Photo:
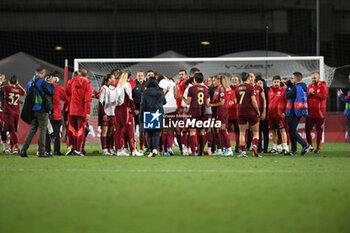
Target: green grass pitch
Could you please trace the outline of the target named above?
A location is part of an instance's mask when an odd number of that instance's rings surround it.
[[[327,143],[323,145],[320,155],[309,154],[305,156],[291,157],[263,154],[262,158],[244,158],[211,156],[201,157],[188,157],[180,156],[147,158],[143,157],[121,157],[97,155],[92,153],[95,149],[101,151],[99,144],[91,143],[86,146],[88,155],[84,157],[61,156],[50,159],[41,159],[32,155],[27,158],[11,155],[0,155],[0,233],[22,233],[29,232],[38,233],[79,232],[83,233],[98,232],[186,233],[199,232],[203,233],[250,232],[283,233],[290,232],[345,233],[350,231],[350,145],[345,143]],[[29,152],[33,153],[37,146],[32,145]]]

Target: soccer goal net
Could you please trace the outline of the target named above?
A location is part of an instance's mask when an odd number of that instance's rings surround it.
[[[178,72],[182,69],[186,70],[188,75],[191,68],[196,67],[201,71],[206,79],[211,76],[218,74],[226,74],[229,78],[235,74],[240,74],[244,72],[260,73],[267,82],[268,87],[272,85],[272,80],[273,76],[278,75],[282,78],[286,77],[290,79],[293,73],[297,71],[302,73],[304,77],[304,81],[307,85],[311,83],[311,77],[314,72],[319,72],[322,81],[326,81],[329,86],[334,76],[334,68],[329,67],[324,64],[324,58],[320,56],[313,57],[230,57],[208,58],[150,58],[144,59],[140,58],[136,59],[74,59],[74,69],[77,70],[87,69],[93,90],[99,90],[102,82],[102,78],[113,70],[117,69],[130,71],[134,80],[137,72],[141,71],[145,73],[149,70],[154,70],[157,74],[178,79]],[[92,116],[97,115],[97,100],[94,100],[92,106]]]

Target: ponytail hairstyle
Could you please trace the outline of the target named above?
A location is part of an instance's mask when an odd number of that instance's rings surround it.
[[[249,73],[243,72],[242,71],[241,78],[243,82],[246,82],[249,77]]]
[[[228,77],[225,75],[220,75],[220,82],[222,86],[226,89],[226,88],[230,88],[229,81],[228,82]]]
[[[115,70],[111,70],[113,71],[110,73],[114,75],[116,79],[119,79],[122,73],[123,72],[119,69],[113,69]]]
[[[17,83],[17,79],[16,75],[13,75],[10,80],[10,82],[13,86],[14,85]]]
[[[116,87],[120,88],[125,84],[129,76],[130,75],[126,72],[123,72],[120,77],[120,79],[118,83],[118,86]]]
[[[111,79],[113,75],[114,74],[108,74],[103,78],[102,85],[100,86],[107,85],[108,85],[109,79]]]

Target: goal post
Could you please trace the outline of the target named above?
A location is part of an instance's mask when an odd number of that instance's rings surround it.
[[[196,67],[201,71],[206,79],[216,74],[226,74],[229,78],[234,74],[240,74],[243,72],[261,73],[262,77],[266,80],[268,86],[272,86],[272,78],[276,75],[283,77],[291,78],[293,73],[297,71],[302,72],[305,84],[310,84],[312,73],[318,72],[322,81],[326,81],[327,85],[330,85],[334,75],[334,68],[325,65],[323,56],[280,56],[276,57],[227,57],[205,58],[120,58],[116,59],[112,58],[102,58],[74,59],[74,71],[85,69],[89,72],[89,79],[93,88],[97,91],[100,87],[101,83],[103,77],[115,69],[125,70],[129,70],[134,79],[138,70],[145,73],[149,70],[153,70],[159,74],[178,79],[178,74],[179,70],[186,70],[188,74],[191,68]]]
[[[205,79],[217,74],[224,74],[230,78],[235,74],[240,74],[243,72],[261,73],[262,77],[266,80],[268,86],[272,86],[272,80],[273,76],[278,75],[282,78],[286,77],[291,79],[293,72],[300,71],[304,77],[303,81],[307,84],[311,84],[311,77],[314,72],[318,72],[322,81],[326,81],[329,87],[334,77],[335,69],[324,64],[324,58],[321,56],[298,56],[294,57],[290,56],[276,57],[227,57],[205,58],[120,58],[116,59],[112,58],[96,59],[91,58],[87,59],[74,59],[74,71],[85,69],[88,71],[89,79],[94,90],[99,91],[103,77],[115,69],[128,70],[131,72],[131,76],[135,79],[138,71],[141,71],[145,73],[149,70],[153,70],[160,75],[164,75],[178,80],[179,70],[186,70],[189,76],[190,68],[197,67],[203,74]],[[91,118],[89,122],[91,134],[95,135],[94,140],[96,139],[100,130],[97,125],[98,105],[98,101],[93,98],[91,109]]]
[[[202,66],[221,63],[226,65],[226,67],[231,67],[232,73],[241,73],[237,71],[256,72],[260,72],[267,81],[275,75],[286,76],[291,77],[291,73],[285,73],[289,70],[300,71],[304,76],[308,76],[312,72],[319,72],[321,80],[328,82],[330,78],[326,76],[325,71],[324,56],[285,56],[281,57],[227,57],[205,58],[120,58],[116,59],[112,58],[102,58],[74,59],[74,71],[85,68],[97,75],[105,75],[115,68],[125,68],[130,70],[133,73],[137,72],[131,69],[142,69],[148,66],[149,69],[157,71],[157,69],[153,68],[155,63],[161,68],[165,63],[167,67],[171,67],[171,64],[177,64],[180,68],[182,63],[185,69],[189,66]],[[226,73],[231,69],[217,70],[213,67],[211,72],[204,74],[206,77],[219,73]],[[174,77],[173,71],[167,73],[167,70],[161,69],[160,74]],[[278,62],[281,66],[281,70],[276,72],[276,65]],[[267,70],[267,77],[266,77],[265,70]],[[301,71],[300,68],[306,68]],[[299,63],[299,67],[295,65]],[[243,69],[239,67],[244,67]]]

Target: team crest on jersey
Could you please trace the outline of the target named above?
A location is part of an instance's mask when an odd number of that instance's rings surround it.
[[[224,97],[224,93],[222,93],[224,92],[220,93],[220,97]]]
[[[144,112],[144,129],[160,129],[161,127],[162,117],[162,113],[159,112],[159,110],[155,111],[147,112]]]

